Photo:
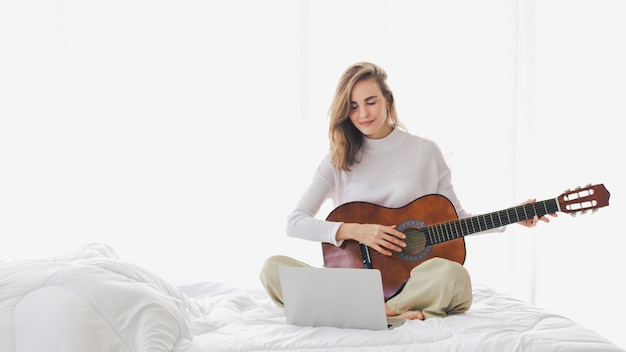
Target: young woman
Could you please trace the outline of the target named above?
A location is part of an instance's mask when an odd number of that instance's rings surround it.
[[[380,67],[365,61],[349,66],[340,78],[330,110],[330,124],[329,128],[330,150],[319,166],[310,185],[287,221],[287,235],[341,246],[343,240],[354,240],[388,256],[405,248],[405,234],[395,229],[395,225],[365,224],[326,221],[314,218],[322,205],[330,197],[335,207],[351,201],[363,201],[390,208],[399,208],[424,195],[441,194],[451,201],[460,219],[471,216],[463,208],[453,189],[450,171],[439,148],[433,141],[408,133],[397,117],[393,94],[387,84],[387,73]],[[468,311],[472,302],[472,290],[470,277],[466,269],[456,262],[442,258],[432,258],[413,268],[410,277],[401,289],[385,303],[387,315],[410,319],[421,319]],[[279,266],[309,266],[286,256],[273,256],[266,261],[261,273],[261,281],[272,299],[279,305],[283,304],[278,272]],[[540,220],[548,222],[546,217],[536,218],[519,223],[528,227],[533,226]]]

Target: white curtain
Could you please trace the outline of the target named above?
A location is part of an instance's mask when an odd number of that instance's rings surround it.
[[[617,222],[624,172],[618,155],[625,150],[620,128],[626,113],[626,41],[626,4],[619,0],[470,1],[331,0],[139,1],[26,0],[0,3],[0,259],[7,260],[54,255],[90,242],[105,242],[117,250],[122,258],[138,263],[173,281],[220,281],[258,287],[258,270],[266,256],[282,253],[321,266],[320,244],[285,237],[285,220],[327,149],[327,110],[338,78],[344,68],[356,61],[371,60],[387,68],[401,118],[411,132],[438,141],[453,170],[453,181],[466,209],[478,214],[507,208],[534,197],[543,200],[558,196],[563,190],[588,183],[604,183],[612,194],[611,205],[594,214],[573,218],[564,214],[531,230],[513,224],[505,233],[468,237],[466,265],[475,280],[572,318],[625,346],[626,341],[610,317],[626,313],[619,303],[624,265],[618,260],[625,243]]]

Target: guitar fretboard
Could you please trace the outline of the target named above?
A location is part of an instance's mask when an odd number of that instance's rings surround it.
[[[518,222],[534,218],[534,216],[540,217],[560,211],[557,199],[546,200],[514,207],[494,212],[430,226],[422,229],[422,232],[426,234],[426,245],[432,245],[456,239],[471,234],[485,231]]]

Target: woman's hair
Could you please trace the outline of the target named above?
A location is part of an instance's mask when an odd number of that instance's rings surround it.
[[[388,123],[395,127],[407,130],[398,119],[392,92],[387,83],[387,73],[380,67],[370,62],[360,62],[352,65],[345,70],[338,83],[336,90],[329,112],[330,122],[329,127],[330,155],[331,161],[335,167],[348,171],[352,165],[358,162],[364,139],[363,135],[352,123],[349,116],[351,105],[350,101],[352,90],[356,83],[368,79],[374,79],[380,88],[384,97],[387,101],[387,113]]]

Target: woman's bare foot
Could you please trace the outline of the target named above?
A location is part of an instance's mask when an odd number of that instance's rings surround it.
[[[425,319],[424,314],[420,311],[407,311],[401,314],[398,314],[394,311],[385,303],[386,316],[391,317],[404,319],[411,320],[423,320]]]
[[[407,311],[395,317],[409,320],[424,320],[425,318],[422,312],[420,311]]]

